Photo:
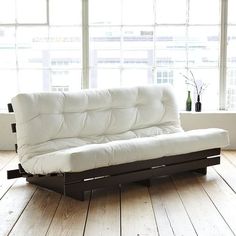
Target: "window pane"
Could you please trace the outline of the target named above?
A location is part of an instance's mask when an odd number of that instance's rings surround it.
[[[17,22],[20,23],[27,23],[31,24],[36,23],[41,23],[39,24],[47,23],[47,5],[46,0],[16,0],[17,8],[16,6],[17,12]]]
[[[67,67],[76,69],[80,69],[82,67],[81,54],[82,52],[81,47],[82,49],[81,42],[81,27],[50,27],[49,33],[49,37],[50,59],[50,66],[54,68],[63,68]]]
[[[124,67],[137,68],[151,66],[153,65],[153,50],[149,50],[143,49],[144,50],[139,49],[141,50],[127,50],[123,51],[123,65]]]
[[[157,1],[156,2],[156,23],[159,24],[182,24],[186,23],[186,19],[187,15],[186,6],[187,1],[185,0],[159,0]]]
[[[232,110],[236,110],[236,68],[228,68],[227,73],[227,92],[226,90],[227,98],[227,109]]]
[[[122,76],[121,85],[124,86],[132,86],[143,85],[147,84],[152,83],[152,69],[150,68],[148,69],[124,69],[122,72]]]
[[[55,69],[51,70],[51,91],[72,92],[77,91],[81,89],[81,76],[82,78],[81,70],[63,69],[57,70],[59,69]]]
[[[120,87],[120,70],[118,69],[100,69],[92,68],[90,71],[90,87],[93,88],[105,88],[116,87]]]
[[[39,70],[33,69],[35,70],[20,70],[18,71],[19,89],[20,92],[34,92],[49,91],[50,89],[50,77],[49,70]]]
[[[217,67],[219,62],[219,34],[220,29],[219,27],[211,26],[190,26],[188,30],[189,37],[188,44],[188,65],[191,67]]]
[[[81,50],[82,46],[81,45],[82,40],[81,39],[81,27],[50,27],[49,30],[49,35],[50,49],[76,49]]]
[[[120,67],[121,53],[120,49],[121,47],[121,31],[120,27],[90,27],[90,67],[111,67],[115,68]]]
[[[123,35],[124,39],[123,46],[124,49],[131,49],[135,50],[140,49],[153,49],[154,45],[154,40],[153,42],[154,36],[154,28],[152,27],[123,27]]]
[[[49,13],[49,17],[50,25],[81,25],[82,19],[82,13],[81,0],[50,0],[49,3],[50,3],[49,8],[50,12]]]
[[[19,68],[49,68],[50,66],[48,42],[48,31],[47,27],[31,27],[27,26],[29,27],[18,27],[17,30],[17,50],[18,64]]]
[[[15,42],[15,28],[13,27],[1,27],[0,30],[0,68],[8,68],[15,69],[16,67],[16,61]]]
[[[228,26],[228,46],[227,55],[228,67],[235,67],[236,69],[236,26]]]
[[[236,1],[234,0],[228,0],[228,23],[231,24],[236,24],[236,16],[235,12],[236,6]]]
[[[142,27],[144,28],[138,27],[124,27],[123,30],[123,47],[122,45],[123,51],[123,66],[128,67],[136,67],[141,68],[139,67],[153,66],[154,54],[154,32],[153,28],[149,27]]]
[[[228,68],[227,69],[227,92],[226,90],[227,96],[227,108],[230,110],[236,110],[236,26],[228,26],[228,37],[227,64]]]
[[[62,70],[63,69],[57,70],[39,70],[33,69],[35,70],[19,70],[18,74],[19,76],[19,90],[22,92],[29,92],[52,91],[60,91],[64,92],[73,91],[77,91],[81,89],[81,70],[70,70],[66,69]]]
[[[1,83],[0,90],[0,97],[1,95],[0,104],[0,110],[7,110],[7,103],[11,102],[11,98],[16,95],[17,91],[17,77],[16,70],[7,70],[1,69],[0,72]]]
[[[94,25],[120,25],[121,23],[121,1],[119,0],[94,0],[90,0],[89,3],[89,24]]]
[[[220,22],[220,0],[189,0],[190,2],[189,19],[189,23],[192,24],[219,24]]]
[[[75,69],[79,69],[82,67],[80,53],[81,55],[81,51],[77,50],[51,50],[50,53],[50,64],[51,68],[66,68]]]
[[[185,79],[181,76],[181,73],[185,73],[185,69],[184,68],[180,69],[170,68],[165,68],[157,67],[154,73],[154,84],[172,84],[174,88],[176,97],[177,99],[178,108],[181,110],[185,110],[186,95],[188,90],[188,89],[185,83]]]
[[[15,23],[15,0],[2,0],[0,3],[1,4],[0,9],[0,24],[8,24],[12,23],[11,24]]]
[[[155,43],[156,53],[156,65],[162,67],[171,67],[182,68],[186,67],[187,63],[187,59],[186,55],[187,51],[186,46],[186,27],[182,26],[158,26],[156,29],[156,39]]]
[[[153,25],[154,23],[153,3],[153,0],[126,0],[124,1],[123,2],[123,6],[122,10],[123,16],[123,24],[126,25]]]

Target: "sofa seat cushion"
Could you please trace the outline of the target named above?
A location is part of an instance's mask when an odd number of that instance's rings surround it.
[[[220,129],[202,129],[198,130],[194,130],[185,132],[178,132],[170,134],[163,134],[150,137],[134,138],[123,140],[119,140],[97,144],[84,144],[80,146],[68,148],[40,155],[37,155],[25,161],[22,165],[26,172],[33,174],[45,174],[63,172],[79,172],[91,169],[138,161],[151,159],[193,152],[209,149],[227,146],[229,142],[227,131]]]
[[[112,135],[103,135],[97,136],[79,137],[69,138],[53,139],[46,142],[41,143],[34,145],[25,145],[20,148],[18,152],[21,158],[21,163],[24,164],[24,162],[33,157],[36,156],[65,149],[91,144],[96,144],[107,143],[112,141],[121,140],[125,140],[137,138],[150,137],[158,135],[175,133],[178,132],[183,132],[183,130],[178,124],[174,123],[168,123],[166,124],[157,126],[153,126],[146,128],[138,129]]]

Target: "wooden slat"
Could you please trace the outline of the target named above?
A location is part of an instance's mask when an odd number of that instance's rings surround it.
[[[18,145],[17,144],[13,145],[15,146],[15,152],[18,153]]]
[[[10,234],[11,235],[23,236],[28,235],[45,235],[56,210],[57,206],[58,206],[61,195],[60,195],[56,193],[47,191],[42,189],[38,189],[33,197],[25,209],[23,213],[12,230]]]
[[[8,111],[10,113],[14,112],[13,107],[11,103],[9,103],[8,105],[7,103]]]
[[[157,227],[156,226],[154,213],[152,207],[150,196],[147,187],[140,186],[133,184],[122,187],[121,196],[121,225],[122,229],[121,236],[146,235],[154,236],[158,235]]]
[[[152,182],[150,189],[150,193],[155,214],[158,229],[161,236],[182,235],[191,236],[196,234],[195,230],[192,224],[184,207],[177,191],[173,183],[167,176],[166,178],[160,178]]]
[[[152,167],[166,165],[170,165],[184,162],[188,161],[192,161],[202,159],[211,156],[220,155],[220,151],[219,147],[218,148],[206,150],[190,153],[159,158],[148,160],[143,161],[139,161],[123,164],[106,167],[103,167],[95,169],[85,171],[77,173],[66,173],[65,178],[66,185],[67,184],[79,181],[78,180],[78,179],[82,180],[83,179],[95,177],[97,176],[116,175],[123,173],[127,173],[133,171],[149,169]]]
[[[7,179],[11,179],[23,177],[24,176],[20,173],[19,169],[15,169],[13,170],[8,170],[7,173]]]
[[[223,236],[234,235],[230,229],[215,207],[214,205],[205,192],[201,185],[197,180],[195,176],[184,174],[186,175],[177,176],[174,178],[174,182],[177,188],[177,190],[184,204],[186,210],[191,220],[198,235],[225,235]]]
[[[138,171],[125,174],[107,177],[103,178],[93,179],[86,181],[76,183],[68,184],[71,188],[75,188],[80,190],[80,191],[93,189],[105,187],[113,185],[117,185],[123,183],[137,182],[137,181],[151,178],[153,177],[169,175],[176,173],[202,168],[211,165],[219,164],[220,162],[220,157],[215,157],[213,158],[197,160],[189,162],[171,165],[169,166],[163,166],[156,168],[145,170]]]
[[[6,194],[2,200],[0,202],[0,235],[8,235],[8,234],[15,223],[18,219],[25,207],[28,203],[34,193],[36,189],[36,186],[28,184],[27,184],[23,178],[16,181],[16,182]]]
[[[211,167],[210,169],[209,167],[207,176],[202,177],[198,177],[199,182],[200,182],[210,198],[221,214],[224,218],[227,223],[233,231],[236,236],[236,196],[234,192],[232,190],[220,177]]]
[[[223,153],[221,160],[221,164],[217,166],[214,167],[214,168],[223,179],[230,185],[232,189],[236,192],[236,170],[235,166],[226,159]]]
[[[120,193],[119,188],[110,189],[94,190],[92,195],[85,231],[85,236],[92,236],[96,235],[109,236],[120,236]]]
[[[16,123],[12,123],[11,126],[12,133],[16,133]]]
[[[72,236],[83,235],[83,231],[85,226],[87,212],[88,208],[89,200],[81,202],[81,201],[76,200],[69,197],[65,197],[63,196],[61,200],[58,208],[51,224],[48,232],[47,235],[56,236],[70,235]]]

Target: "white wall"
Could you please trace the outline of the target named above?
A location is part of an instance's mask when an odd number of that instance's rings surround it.
[[[188,130],[201,128],[205,128],[216,127],[225,129],[229,131],[230,139],[230,146],[226,149],[236,149],[236,113],[226,112],[207,113],[205,112],[197,113],[185,112],[180,113],[181,122],[182,126],[183,126],[184,130]],[[14,150],[14,145],[16,142],[16,138],[15,134],[12,134],[10,124],[14,122],[14,115],[6,113],[7,114],[1,113],[0,116],[0,150]]]
[[[14,118],[14,114],[2,113],[0,113],[0,150],[14,150],[15,148],[16,138],[16,134],[13,134],[11,130],[11,123],[14,123],[15,119]]]

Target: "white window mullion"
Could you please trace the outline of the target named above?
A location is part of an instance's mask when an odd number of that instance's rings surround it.
[[[220,72],[219,99],[219,109],[221,110],[225,110],[226,108],[226,86],[227,58],[227,20],[228,4],[228,0],[221,0],[221,23],[220,42]]]
[[[83,89],[88,88],[89,88],[89,12],[88,1],[90,0],[82,0],[82,71],[83,69],[82,87]]]
[[[185,47],[186,63],[186,67],[188,71],[189,69],[189,23],[190,7],[190,3],[189,1],[191,0],[186,0],[186,6],[187,4],[186,11],[186,15],[185,30],[185,38],[186,36],[185,43]]]
[[[49,10],[49,6],[50,8],[49,4],[49,0],[47,0],[46,5],[47,3],[47,9],[46,7],[47,13],[46,12],[47,16],[46,14],[47,17],[47,24],[49,27],[50,23]]]

